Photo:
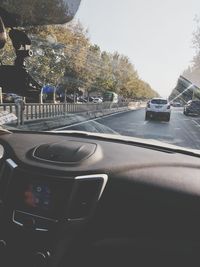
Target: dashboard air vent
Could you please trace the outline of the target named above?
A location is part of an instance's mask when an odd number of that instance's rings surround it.
[[[91,214],[95,207],[102,194],[108,179],[107,175],[103,174],[99,174],[101,175],[96,175],[80,176],[76,177],[72,193],[70,202],[69,203],[69,210],[68,219],[71,220],[84,219],[91,215]]]

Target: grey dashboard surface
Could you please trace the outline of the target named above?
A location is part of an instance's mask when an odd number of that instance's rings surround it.
[[[149,234],[153,235],[160,233],[168,235],[173,232],[197,236],[197,231],[200,221],[200,158],[176,153],[167,153],[166,150],[162,151],[155,150],[115,141],[108,141],[97,138],[82,138],[72,135],[60,135],[45,133],[38,134],[26,133],[15,133],[8,135],[0,136],[0,142],[4,147],[6,153],[5,157],[13,159],[17,164],[31,173],[38,172],[46,174],[49,173],[54,176],[73,177],[80,175],[95,174],[103,173],[108,175],[108,181],[94,217],[91,229],[97,227],[98,233],[111,232],[119,233],[121,231],[125,233]],[[41,145],[48,144],[55,144],[60,143],[70,144],[70,148],[75,144],[79,143],[84,146],[84,144],[92,144],[92,153],[87,154],[88,156],[75,164],[69,162],[60,164],[54,162],[38,160],[31,156],[35,148]],[[70,153],[75,152],[71,148]]]
[[[138,184],[145,185],[190,195],[196,197],[200,197],[200,158],[176,153],[168,153],[164,150],[163,152],[154,150],[114,141],[113,142],[99,139],[95,137],[93,138],[81,138],[70,135],[60,135],[45,133],[38,134],[24,133],[13,133],[13,134],[1,136],[0,142],[4,147],[7,154],[6,157],[11,158],[31,171],[39,170],[44,172],[48,171],[57,175],[60,173],[67,175],[79,175],[101,173],[107,174],[110,182],[115,183],[122,180],[123,185]],[[56,148],[59,155],[59,150],[65,143],[67,148],[66,153],[69,153],[66,158],[70,159],[70,153],[72,153],[71,157],[74,157],[74,152],[81,153],[82,149],[86,144],[86,157],[76,163],[70,162],[59,164],[57,162],[37,160],[32,156],[34,149],[45,144],[62,144]],[[73,148],[74,144],[75,150]],[[88,151],[88,146],[90,147]]]

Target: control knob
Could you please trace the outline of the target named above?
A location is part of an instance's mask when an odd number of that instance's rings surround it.
[[[48,266],[47,263],[48,265],[48,261],[50,257],[50,252],[48,251],[38,251],[40,252],[36,252],[36,254],[34,256],[34,267],[43,267]]]

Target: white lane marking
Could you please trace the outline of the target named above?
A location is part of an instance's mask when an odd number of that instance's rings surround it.
[[[57,128],[53,131],[57,131],[62,130],[76,126],[78,126],[92,121],[96,121],[102,119],[113,116],[124,113],[128,112],[127,113],[131,111],[132,110],[127,110],[129,111],[116,112],[118,113],[111,114],[97,118],[88,120],[81,122],[77,123],[62,127],[58,128]]]
[[[131,112],[133,110],[127,110],[129,111],[125,110],[127,111],[123,111],[111,114],[107,115],[94,119],[91,120],[97,121],[95,120],[100,120],[105,118],[114,116],[119,114]]]

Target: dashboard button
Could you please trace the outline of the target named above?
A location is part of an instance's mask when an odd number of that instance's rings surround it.
[[[5,240],[0,240],[0,253],[5,251],[5,250],[7,246],[7,244]]]

